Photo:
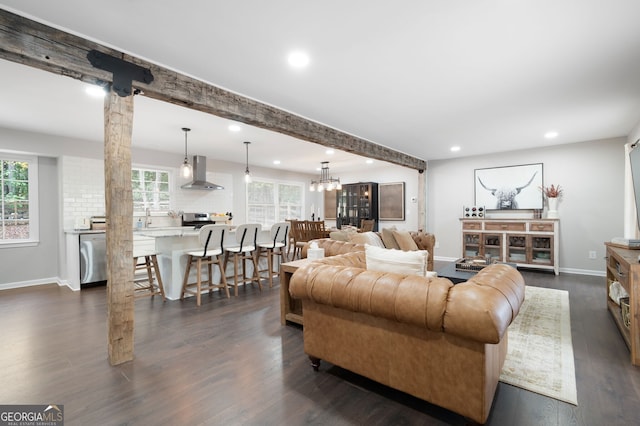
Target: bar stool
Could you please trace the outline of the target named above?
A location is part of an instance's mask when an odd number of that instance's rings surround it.
[[[262,288],[258,274],[258,269],[256,255],[256,245],[257,235],[260,225],[258,224],[241,224],[235,230],[235,235],[238,246],[229,247],[225,248],[225,257],[224,261],[225,269],[229,260],[229,256],[233,256],[234,272],[233,276],[229,276],[226,278],[233,278],[233,282],[228,284],[234,287],[234,295],[238,297],[238,285],[243,284],[250,283],[254,281],[258,283],[259,289],[262,290]],[[252,260],[253,272],[251,277],[247,276],[246,260]],[[242,261],[242,275],[240,278],[239,269],[239,261]]]
[[[197,307],[201,305],[201,293],[208,290],[210,294],[215,289],[224,289],[228,299],[230,296],[224,269],[220,257],[223,253],[223,242],[225,234],[229,233],[230,227],[227,225],[206,225],[201,228],[199,232],[199,242],[203,248],[199,250],[187,252],[188,258],[182,287],[181,300],[184,299],[186,293],[193,294],[196,296],[196,301]],[[217,264],[220,271],[220,283],[213,283],[213,276],[212,265]],[[196,273],[197,277],[195,282],[188,283],[191,267],[195,262],[196,268]],[[202,266],[207,266],[207,279],[203,284],[202,277]],[[189,289],[195,286],[195,290]]]
[[[273,276],[279,276],[279,264],[282,263],[285,256],[285,248],[287,244],[287,236],[289,229],[289,222],[281,222],[272,225],[270,232],[270,241],[268,242],[258,243],[258,264],[261,257],[267,257],[267,269],[259,270],[259,274],[266,271],[268,273],[267,277],[269,281],[269,288],[273,287]],[[274,271],[274,257],[279,257],[278,269]]]
[[[149,296],[154,296],[158,294],[162,296],[163,300],[166,300],[165,294],[157,259],[157,252],[149,250],[140,249],[133,251],[134,283],[134,298],[139,298]],[[147,274],[140,274],[141,270],[145,270]]]

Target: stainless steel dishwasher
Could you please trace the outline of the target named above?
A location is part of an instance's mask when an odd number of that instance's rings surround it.
[[[80,255],[80,284],[83,285],[107,281],[106,252],[106,233],[84,233],[79,235]]]

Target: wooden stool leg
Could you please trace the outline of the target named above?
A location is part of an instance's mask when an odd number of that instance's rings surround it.
[[[273,286],[273,256],[274,252],[273,249],[269,248],[268,250],[267,248],[267,257],[268,271],[268,275],[269,287],[272,288]]]
[[[165,300],[166,300],[163,284],[160,272],[157,257],[155,254],[151,256],[155,273],[155,276],[159,291],[164,301]]]
[[[257,257],[256,259],[257,253],[256,251],[250,253],[251,259],[253,263],[253,267],[254,269],[253,274],[253,278],[257,281],[260,291],[262,291],[262,287],[260,278],[259,277],[258,266]]]
[[[201,279],[202,281],[201,273],[202,261],[202,257],[198,257],[197,262],[197,292],[196,294],[197,306],[201,306]]]
[[[187,261],[187,266],[185,270],[185,273],[183,281],[182,290],[180,299],[183,300],[184,298],[185,292],[187,287],[188,279],[191,267],[193,257],[189,254]]]
[[[223,284],[227,299],[231,297],[230,296],[228,285],[226,278],[225,271],[221,262],[220,257],[221,256],[216,257],[220,272],[221,276],[221,283]]]

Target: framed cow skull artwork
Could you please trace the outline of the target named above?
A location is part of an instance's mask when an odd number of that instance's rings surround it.
[[[475,169],[475,205],[485,205],[488,210],[531,210],[543,208],[543,195],[540,189],[543,185],[543,163],[480,169]]]

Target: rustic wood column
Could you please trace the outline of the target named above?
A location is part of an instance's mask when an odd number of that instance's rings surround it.
[[[418,181],[418,229],[426,232],[426,170],[419,170]]]
[[[105,154],[104,158],[106,215],[107,219],[106,237],[107,241],[107,275],[108,353],[111,365],[116,365],[133,360],[134,346],[134,305],[132,220],[133,212],[131,181],[131,147],[133,112],[133,96],[120,97],[111,89],[105,99]]]

